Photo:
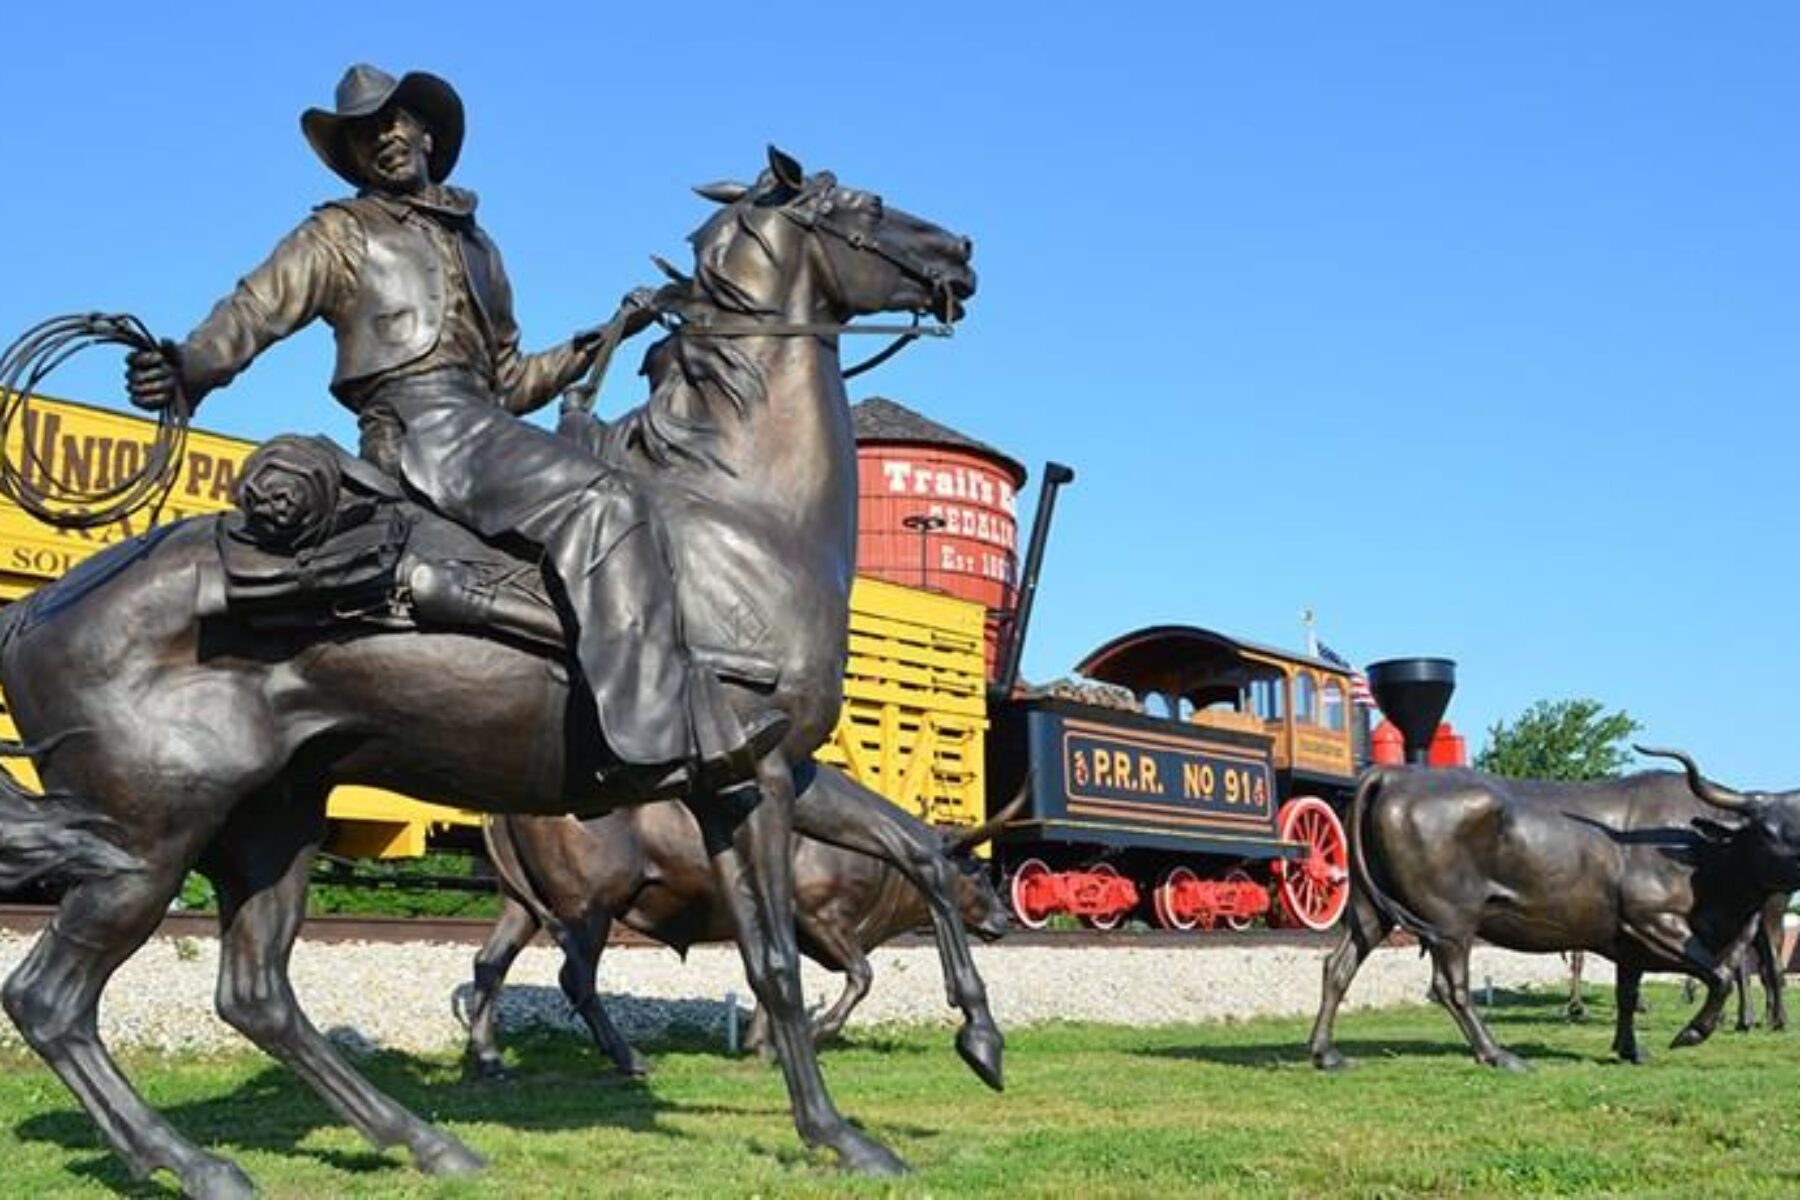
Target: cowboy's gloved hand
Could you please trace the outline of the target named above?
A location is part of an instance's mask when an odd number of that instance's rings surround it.
[[[619,312],[615,319],[623,321],[622,337],[630,338],[655,321],[657,314],[657,290],[647,287],[639,287],[631,291],[622,299]]]
[[[158,349],[138,349],[127,356],[126,381],[130,400],[136,406],[149,412],[159,412],[172,406],[181,395],[182,387],[179,368],[179,347],[165,340]]]

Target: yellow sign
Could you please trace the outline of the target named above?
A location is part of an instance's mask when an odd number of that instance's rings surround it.
[[[64,401],[34,398],[29,414],[7,448],[8,457],[23,469],[40,470],[81,490],[103,489],[143,469],[156,428],[151,420]],[[11,599],[38,582],[58,578],[98,548],[143,532],[149,518],[144,512],[106,528],[82,531],[62,530],[43,523],[8,500],[0,499],[0,597]],[[244,461],[255,448],[255,442],[191,431],[178,478],[159,516],[164,523],[231,507],[231,489]]]

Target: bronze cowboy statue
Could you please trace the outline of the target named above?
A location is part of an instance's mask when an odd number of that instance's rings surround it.
[[[668,558],[657,522],[632,478],[568,441],[519,419],[543,407],[586,371],[608,338],[597,328],[543,353],[523,353],[500,253],[475,220],[476,195],[446,184],[464,143],[463,105],[447,81],[421,71],[395,78],[370,65],[349,68],[336,89],[336,111],[309,109],[300,119],[307,141],[328,167],[359,190],[355,196],[319,206],[178,345],[131,355],[127,383],[136,404],[160,410],[182,393],[190,406],[231,381],[264,349],[318,318],[332,326],[338,352],[330,390],[359,420],[365,456],[396,475],[432,509],[483,536],[542,550],[564,596],[580,668],[592,693],[606,743],[621,765],[602,772],[640,778],[649,794],[673,794],[694,783],[714,788],[748,779],[756,759],[786,734],[783,714],[765,709],[739,723],[713,674],[682,643]],[[652,311],[634,296],[613,319],[627,337],[650,323]]]
[[[8,1017],[75,1095],[134,1175],[171,1170],[188,1196],[241,1197],[253,1189],[236,1165],[185,1138],[134,1091],[98,1035],[97,1008],[108,979],[154,932],[190,870],[204,872],[220,897],[219,1015],[289,1067],[376,1146],[404,1145],[421,1168],[442,1174],[479,1168],[480,1156],[371,1085],[305,1017],[287,974],[333,786],[371,783],[488,813],[591,817],[668,795],[691,811],[779,1060],[799,1135],[862,1173],[898,1173],[905,1163],[835,1109],[813,1048],[798,968],[793,869],[795,831],[895,862],[931,904],[950,997],[966,1014],[956,1048],[983,1079],[999,1087],[1003,1046],[955,909],[955,870],[935,832],[811,758],[833,732],[841,708],[856,533],[857,464],[837,335],[876,312],[958,320],[975,288],[970,241],[772,149],[754,180],[699,188],[715,206],[693,235],[693,275],[676,271],[652,301],[670,330],[646,357],[649,399],[607,426],[592,453],[519,421],[650,317],[629,302],[605,329],[540,355],[521,354],[499,257],[473,221],[474,198],[444,185],[462,140],[461,104],[442,80],[355,67],[340,86],[335,109],[305,115],[308,139],[359,194],[317,209],[181,344],[163,345],[133,321],[128,381],[134,401],[163,413],[165,431],[275,341],[321,316],[338,334],[333,394],[360,414],[369,464],[310,438],[277,438],[245,463],[238,513],[178,520],[102,549],[66,575],[0,611],[0,684],[22,741],[0,743],[0,757],[30,757],[44,785],[40,796],[0,769],[0,889],[55,875],[65,884],[56,916],[0,991]],[[479,583],[460,610],[509,614],[493,628],[441,617],[417,583],[448,563]]]

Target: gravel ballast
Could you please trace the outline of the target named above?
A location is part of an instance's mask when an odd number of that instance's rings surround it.
[[[1317,1009],[1324,949],[1315,947],[1222,945],[1202,948],[1000,945],[974,948],[996,1017],[1004,1029],[1057,1020],[1159,1025],[1266,1015],[1310,1015]],[[452,1050],[464,1040],[454,1000],[467,992],[473,948],[463,945],[300,942],[291,957],[294,989],[314,1024],[349,1045],[421,1052]],[[154,938],[115,974],[101,1002],[101,1034],[112,1046],[180,1052],[236,1048],[247,1044],[211,1011],[220,951],[214,938]],[[628,1037],[643,1040],[682,1025],[723,1034],[728,992],[746,1009],[752,1004],[735,948],[706,945],[681,958],[665,948],[617,947],[604,955],[599,984],[612,1016]],[[953,1023],[959,1016],[947,1007],[936,951],[926,944],[874,951],[875,984],[851,1024]],[[510,973],[499,1011],[502,1031],[538,1024],[580,1031],[556,983],[561,953],[542,944],[523,951]],[[1364,965],[1349,994],[1347,1009],[1423,1001],[1431,970],[1415,948],[1382,948]],[[1470,969],[1474,987],[1566,989],[1569,967],[1555,955],[1530,956],[1479,946]],[[827,1004],[838,995],[841,979],[808,962],[804,982],[809,1005]],[[11,972],[28,952],[32,936],[0,932],[0,976]],[[1611,965],[1594,962],[1587,977],[1590,986],[1612,986]],[[10,1022],[0,1021],[0,1046],[23,1044]]]

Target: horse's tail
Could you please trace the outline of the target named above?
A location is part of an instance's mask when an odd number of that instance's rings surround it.
[[[78,881],[140,870],[143,862],[119,846],[119,828],[109,817],[83,809],[74,799],[64,794],[35,795],[24,788],[8,770],[0,766],[0,892],[15,890],[34,883],[56,880]]]
[[[1365,840],[1365,827],[1374,803],[1389,772],[1380,766],[1366,770],[1355,791],[1350,816],[1351,861],[1354,877],[1370,900],[1382,914],[1418,938],[1423,946],[1431,946],[1442,939],[1441,931],[1394,898],[1377,881],[1374,866],[1369,860]]]

